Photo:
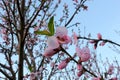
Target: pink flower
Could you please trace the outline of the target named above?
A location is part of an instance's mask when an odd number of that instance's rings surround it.
[[[77,72],[77,76],[80,77],[83,73],[84,72],[81,71]]]
[[[55,35],[57,38],[59,43],[62,44],[69,44],[67,43],[71,42],[71,38],[68,36],[68,32],[66,27],[57,27],[56,30],[56,34]]]
[[[58,65],[58,69],[60,69],[60,70],[65,68],[70,60],[70,58],[68,58],[64,60]]]
[[[59,45],[60,45],[58,42],[57,38],[54,36],[52,36],[48,38],[47,43],[48,46],[45,50],[44,54],[42,54],[46,57],[50,57],[57,53],[60,49]]]
[[[78,2],[78,0],[72,0],[75,1],[77,4]]]
[[[113,74],[114,66],[112,65],[110,65],[108,70],[108,74],[111,75]]]
[[[33,71],[30,75],[30,80],[34,80],[36,76],[34,72]]]
[[[100,80],[100,78],[98,76],[97,78],[95,77],[91,79],[94,80]]]
[[[60,50],[59,48],[53,49],[52,49],[48,47],[49,48],[46,48],[44,53],[43,56],[47,57],[51,57],[55,54]]]
[[[77,64],[77,69],[81,71],[82,69],[82,65],[81,64]]]
[[[95,40],[91,40],[90,39],[89,43],[93,44],[97,42]]]
[[[65,27],[57,27],[56,30],[56,36],[63,37],[63,36],[68,34],[67,28]]]
[[[102,39],[102,35],[99,33],[98,32],[97,37],[99,40]]]
[[[91,57],[89,48],[88,47],[84,47],[81,49],[77,47],[76,50],[77,55],[79,56],[82,62],[88,61],[90,58]]]
[[[71,42],[71,40],[69,36],[67,35],[68,31],[67,33],[67,28],[63,27],[58,27],[56,28],[56,32],[55,36],[48,37],[47,43],[48,47],[47,49],[46,47],[44,54],[42,54],[46,57],[50,57],[57,53],[59,50],[60,52],[60,45],[63,44],[69,44],[67,43]]]
[[[55,49],[59,47],[60,43],[59,45],[58,40],[55,36],[50,36],[52,37],[48,37],[47,43],[48,47],[52,48],[50,49]]]
[[[7,31],[4,27],[1,31],[2,34],[7,34]]]

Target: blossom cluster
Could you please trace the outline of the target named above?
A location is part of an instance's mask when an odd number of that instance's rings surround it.
[[[56,32],[54,36],[52,36],[48,37],[47,44],[48,46],[45,50],[43,56],[47,57],[47,58],[51,57],[56,54],[60,51],[61,51],[61,46],[65,44],[72,43],[73,42],[71,37],[69,35],[68,37],[68,32],[66,27],[57,27],[56,30]],[[78,45],[78,41],[77,37],[78,37],[76,33],[74,31],[73,36],[74,43],[76,46],[76,51],[77,55],[79,58],[77,66],[78,71],[77,75],[80,76],[82,75],[83,71],[82,64],[80,63],[88,61],[91,57],[89,48],[87,46],[82,48],[81,50],[77,45]],[[69,58],[64,59],[66,60],[61,61],[59,65],[58,64],[58,69],[61,69],[59,70],[66,68],[66,67],[70,61],[72,59],[68,57]]]

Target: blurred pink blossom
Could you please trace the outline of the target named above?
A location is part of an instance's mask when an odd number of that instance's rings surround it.
[[[92,78],[92,80],[100,80],[100,78],[99,77],[96,77]]]
[[[36,76],[34,72],[33,71],[30,75],[30,80],[34,80]]]
[[[91,57],[89,48],[88,47],[84,47],[81,49],[77,47],[76,50],[77,55],[79,56],[82,62],[88,61],[90,58]]]
[[[62,44],[69,44],[67,43],[71,42],[71,38],[68,36],[68,32],[66,27],[57,27],[56,30],[56,34],[55,35],[57,38],[59,43]]]
[[[60,69],[60,70],[65,68],[69,62],[70,60],[70,58],[68,58],[64,60],[58,65],[58,69]]]
[[[92,43],[96,43],[95,40],[90,40],[89,43],[94,44]]]
[[[1,30],[2,35],[3,34],[7,34],[7,30],[4,28],[2,29]]]
[[[108,74],[111,75],[113,74],[114,66],[112,65],[110,65],[108,70]]]
[[[54,49],[58,48],[60,44],[58,42],[57,38],[54,36],[50,36],[52,37],[48,37],[47,44],[50,49]]]
[[[98,32],[97,37],[99,40],[102,39],[102,35],[99,33]]]
[[[72,0],[75,1],[77,4],[78,2],[78,0]]]
[[[44,53],[43,56],[47,57],[51,57],[58,52],[60,48],[52,49],[49,47],[47,48],[46,48]]]
[[[82,69],[82,65],[81,64],[77,64],[77,69],[81,71]]]
[[[77,76],[80,77],[83,73],[84,72],[81,71],[77,72]]]

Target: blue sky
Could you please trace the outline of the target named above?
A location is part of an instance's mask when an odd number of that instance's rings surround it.
[[[87,33],[91,33],[92,37],[95,38],[96,38],[97,33],[101,33],[105,39],[109,39],[120,44],[120,34],[119,36],[116,32],[115,34],[115,30],[120,31],[120,0],[91,0],[86,3],[86,4],[88,7],[88,11],[83,11],[79,13],[79,14],[75,16],[75,19],[71,22],[73,23],[75,21],[79,21],[81,23],[80,26],[82,30],[85,26],[86,27],[86,31]],[[112,45],[108,44],[107,44],[103,47],[98,47],[97,51],[96,49],[97,54],[101,54],[104,58],[107,57],[112,60],[115,57],[115,55],[120,62],[119,57],[120,59],[120,54],[116,53],[109,48],[107,47]],[[69,10],[71,10],[71,14],[70,14],[71,16],[72,12],[74,12],[72,5],[72,0],[61,0],[64,1],[68,4],[72,6],[68,6],[72,9]],[[58,17],[59,16],[62,14],[58,13]]]
[[[118,43],[120,43],[120,35],[115,32],[116,31],[120,31],[120,0],[89,0],[86,4],[88,7],[88,11],[82,11],[74,17],[76,18],[70,23],[73,23],[77,21],[79,21],[81,23],[79,27],[80,27],[80,28],[84,33],[84,27],[86,27],[86,33],[91,33],[92,37],[96,39],[97,33],[101,33],[104,39],[108,39]],[[116,53],[112,50],[107,46],[111,46],[111,44],[107,44],[103,47],[98,47],[96,51],[98,53],[96,54],[101,54],[103,58],[108,57],[112,60],[116,56],[119,61],[120,54]],[[69,5],[70,11],[70,15],[72,15],[74,11],[73,3],[71,1],[73,0],[65,0],[64,2]],[[57,18],[62,15],[59,12],[57,15]],[[57,10],[59,11],[63,9],[61,9],[61,8]]]
[[[96,34],[98,33],[101,33],[103,36],[103,38],[108,39],[109,39],[115,42],[120,43],[120,36],[114,31],[117,30],[115,31],[120,31],[120,3],[119,5],[120,1],[120,0],[93,0],[89,2],[88,3],[88,11],[84,12],[82,12],[84,13],[80,15],[81,17],[81,24],[86,27],[86,30],[87,32],[92,34],[94,38],[95,36],[96,38]],[[109,58],[111,59],[115,56],[117,56],[119,59],[120,55],[120,54],[116,53],[109,48],[107,47],[111,44],[107,44],[107,45],[103,47],[99,47],[97,50],[97,53],[99,53],[103,54],[106,58],[109,54]]]

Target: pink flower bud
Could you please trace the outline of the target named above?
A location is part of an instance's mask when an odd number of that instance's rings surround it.
[[[58,40],[59,43],[62,44],[69,44],[67,43],[71,42],[71,38],[68,36],[68,32],[66,27],[57,27],[56,30],[56,34],[55,35]]]
[[[94,80],[100,80],[100,78],[98,76],[97,78],[95,77],[91,79]]]
[[[104,42],[102,42],[98,45],[103,46],[104,46],[106,42],[102,41]]]
[[[34,72],[33,71],[30,75],[30,80],[34,80],[36,76]]]
[[[77,64],[77,69],[81,71],[82,69],[82,65],[81,64]]]
[[[78,0],[72,0],[75,1],[77,4],[78,2]]]
[[[84,72],[81,71],[77,72],[77,76],[80,77],[83,73]]]
[[[99,40],[102,39],[102,35],[99,33],[98,32],[97,37]]]
[[[114,66],[112,65],[110,65],[108,70],[108,74],[111,75],[113,74]]]
[[[68,58],[64,60],[58,65],[58,69],[60,69],[60,70],[65,68],[70,60],[69,58]]]
[[[81,49],[77,47],[76,50],[77,55],[79,56],[82,62],[88,61],[90,58],[91,57],[89,48],[88,47],[84,47]]]
[[[48,57],[50,57],[54,55],[54,53],[55,55],[57,51],[55,51],[55,50],[48,47],[49,48],[46,48],[44,53],[43,56]]]
[[[96,42],[97,41],[91,40],[88,42],[92,44]]]

